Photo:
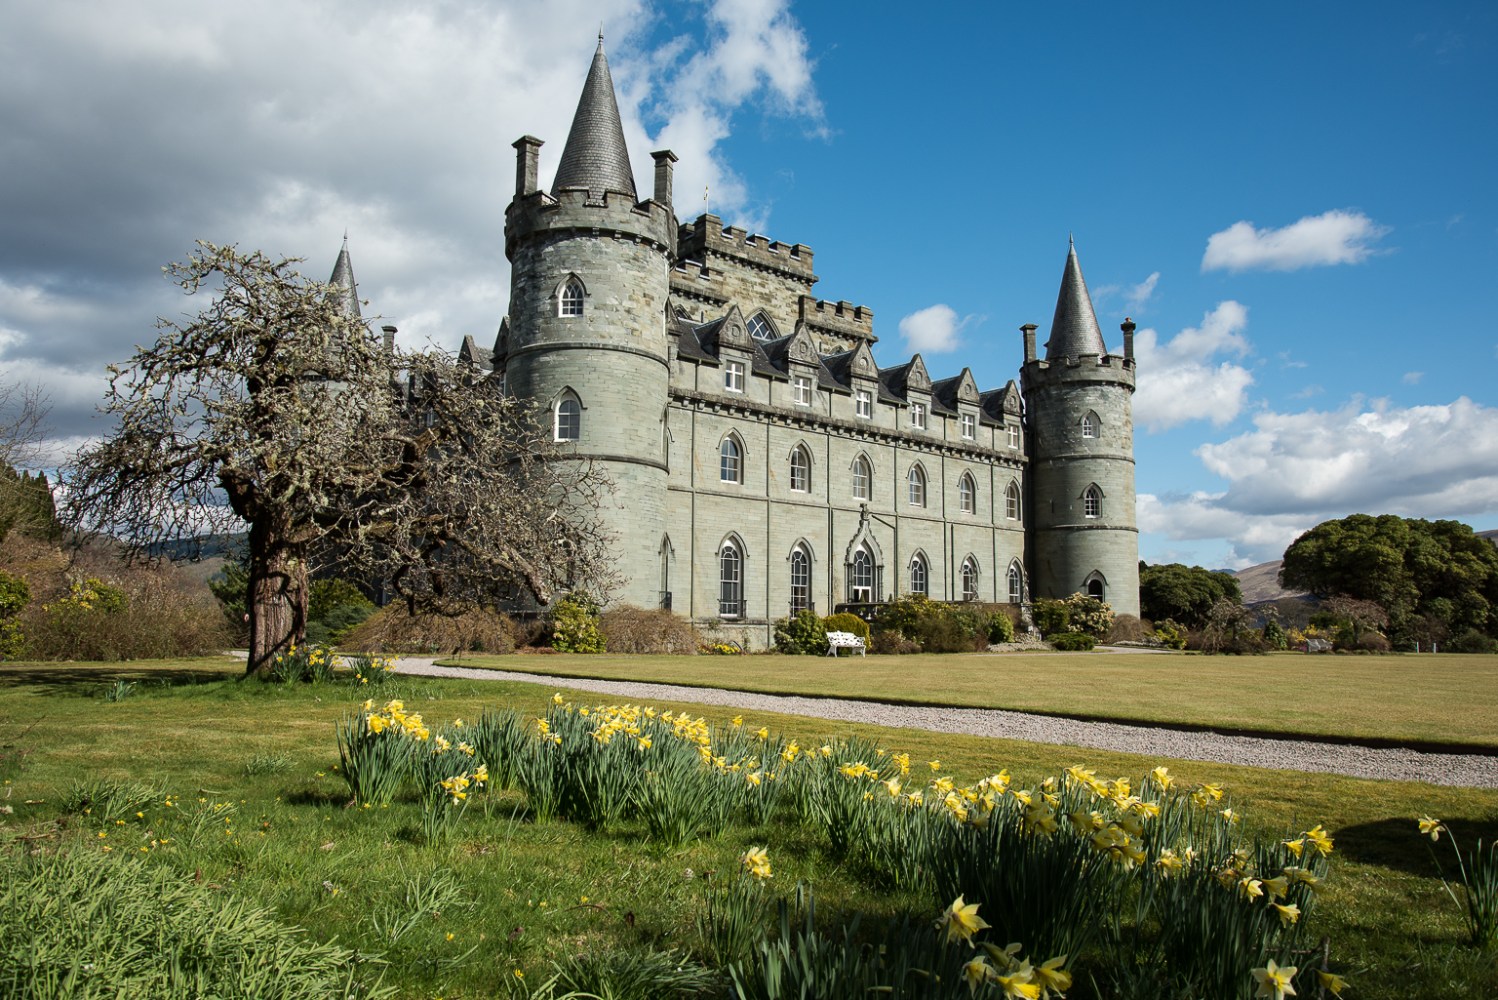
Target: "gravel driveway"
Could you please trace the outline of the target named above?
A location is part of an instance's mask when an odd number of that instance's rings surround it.
[[[1479,754],[1437,753],[1301,740],[1237,736],[1051,717],[1004,710],[904,706],[854,700],[776,695],[654,683],[595,680],[497,670],[436,666],[431,659],[407,658],[397,660],[398,673],[482,680],[506,680],[594,692],[635,702],[674,701],[789,714],[815,718],[1125,752],[1150,756],[1238,764],[1264,768],[1321,772],[1376,779],[1417,781],[1460,787],[1498,788],[1498,758]]]

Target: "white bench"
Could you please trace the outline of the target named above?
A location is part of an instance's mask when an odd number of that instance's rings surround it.
[[[828,646],[827,656],[837,657],[839,648],[857,649],[861,656],[866,655],[866,644],[863,638],[851,632],[837,631],[828,631],[826,635]]]

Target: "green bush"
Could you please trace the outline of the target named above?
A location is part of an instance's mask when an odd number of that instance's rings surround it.
[[[1105,638],[1112,626],[1115,617],[1110,606],[1100,599],[1080,592],[1071,595],[1063,601],[1068,609],[1068,622],[1071,630],[1086,633],[1097,639]]]
[[[990,644],[1013,642],[1016,633],[1014,620],[1007,611],[1002,608],[997,608],[990,613],[989,618],[988,640]]]
[[[826,646],[825,633],[833,631],[851,632],[867,642],[871,632],[869,624],[859,617],[851,613],[845,612],[828,616],[822,620],[823,636],[821,644],[824,651]]]
[[[1084,632],[1070,631],[1048,636],[1045,639],[1052,644],[1055,649],[1062,651],[1090,651],[1095,647],[1096,641],[1093,636]]]
[[[1188,631],[1185,626],[1170,619],[1166,619],[1156,625],[1154,631],[1154,638],[1168,649],[1183,650],[1187,647]]]
[[[794,655],[816,655],[824,653],[827,647],[826,632],[821,618],[813,611],[803,609],[793,617],[776,621],[774,628],[774,646],[778,652]]]
[[[1498,641],[1488,636],[1476,629],[1470,629],[1449,641],[1441,647],[1444,651],[1456,653],[1491,653],[1498,652]]]
[[[576,591],[562,597],[551,609],[552,637],[552,647],[561,652],[584,653],[600,653],[605,651],[606,639],[600,627],[600,609],[598,603],[585,592]]]
[[[1012,641],[1014,633],[1013,622],[1003,606],[977,603],[950,604],[935,602],[922,595],[907,595],[883,606],[875,621],[876,629],[896,633],[920,645],[922,652],[963,652],[981,650],[991,643]]]
[[[1288,635],[1276,619],[1270,618],[1265,624],[1262,631],[1262,637],[1265,645],[1272,649],[1279,650],[1285,650],[1288,646]]]
[[[1034,603],[1033,622],[1043,637],[1048,638],[1052,635],[1070,631],[1070,608],[1065,602],[1054,599],[1044,599]]]
[[[24,631],[16,617],[26,606],[30,598],[29,586],[25,579],[0,572],[0,660],[17,658],[21,653],[25,643]]]

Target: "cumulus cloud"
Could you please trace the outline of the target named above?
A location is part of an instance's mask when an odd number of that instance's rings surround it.
[[[959,333],[974,320],[973,316],[959,318],[954,310],[947,305],[939,303],[906,316],[899,321],[898,328],[908,351],[927,353],[945,353],[954,351],[961,346]]]
[[[1498,410],[1461,397],[1448,404],[1396,407],[1385,401],[1354,400],[1338,410],[1256,414],[1252,431],[1196,449],[1205,468],[1228,482],[1225,491],[1177,497],[1140,496],[1140,528],[1178,540],[1227,538],[1243,565],[1278,559],[1295,536],[1323,520],[1358,512],[1389,513],[1428,518],[1470,518],[1498,511]]]
[[[1195,420],[1207,420],[1219,427],[1235,419],[1244,408],[1253,377],[1247,369],[1230,361],[1213,362],[1217,355],[1245,356],[1251,348],[1242,334],[1247,325],[1247,307],[1228,299],[1205,315],[1199,327],[1187,327],[1163,344],[1155,329],[1142,329],[1136,334],[1135,352],[1139,365],[1138,384],[1133,406],[1135,423],[1153,433]]]
[[[1390,231],[1362,213],[1348,210],[1332,210],[1317,216],[1308,216],[1280,229],[1258,229],[1250,221],[1240,221],[1210,236],[1201,267],[1203,272],[1220,269],[1236,272],[1248,270],[1271,270],[1286,271],[1315,266],[1359,263],[1378,250],[1372,245]]]
[[[814,131],[825,127],[804,34],[783,0],[723,0],[667,8],[657,0],[511,0],[479,4],[412,5],[401,0],[336,0],[312,5],[284,0],[237,6],[164,0],[144,8],[82,0],[69,5],[28,4],[7,15],[0,47],[0,257],[0,356],[8,377],[37,377],[54,398],[50,428],[59,439],[99,433],[91,416],[106,363],[121,361],[154,336],[153,319],[197,309],[160,276],[161,264],[183,258],[199,238],[308,259],[304,272],[326,279],[346,228],[367,311],[398,324],[402,343],[456,348],[465,334],[491,343],[508,299],[509,274],[501,236],[512,185],[515,137],[530,133],[543,139],[540,183],[551,184],[602,21],[636,182],[648,194],[655,148],[674,148],[679,214],[692,215],[704,185],[712,185],[712,210],[742,224],[763,223],[767,211],[722,160],[721,144],[744,113],[790,117]]]
[[[1402,383],[1409,385],[1418,385],[1423,379],[1425,373],[1421,371],[1408,371],[1402,377]]]
[[[1156,271],[1151,273],[1144,281],[1127,289],[1125,297],[1126,309],[1131,313],[1137,315],[1145,308],[1153,296],[1160,277],[1160,272]]]

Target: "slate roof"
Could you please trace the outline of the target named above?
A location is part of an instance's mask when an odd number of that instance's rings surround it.
[[[1087,355],[1103,356],[1107,353],[1073,243],[1069,250],[1049,339],[1046,346],[1046,361],[1055,361]]]
[[[348,248],[348,242],[346,234],[328,283],[341,290],[341,304],[346,314],[356,319],[362,318],[357,289],[357,284],[354,278]]]
[[[573,121],[552,188],[553,197],[564,188],[586,188],[592,198],[602,198],[605,192],[620,192],[628,195],[632,201],[637,200],[636,190],[611,77],[601,35]]]

